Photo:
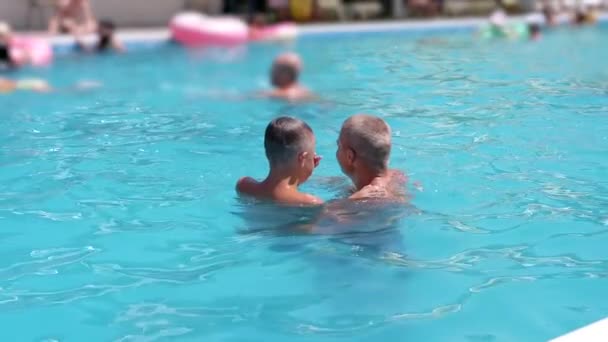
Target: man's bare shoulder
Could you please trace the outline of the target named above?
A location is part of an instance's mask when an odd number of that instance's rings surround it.
[[[386,176],[364,187],[349,197],[349,199],[355,200],[374,199],[378,199],[399,202],[407,202],[405,188],[408,178],[404,173],[398,170],[389,170]]]

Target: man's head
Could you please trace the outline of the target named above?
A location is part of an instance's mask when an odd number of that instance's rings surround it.
[[[285,53],[278,56],[273,63],[271,71],[271,81],[272,85],[278,88],[284,88],[297,83],[302,64],[301,60],[297,54],[291,53]]]
[[[291,117],[280,117],[271,121],[266,128],[264,143],[266,154],[270,164],[271,169],[283,169],[288,170],[293,173],[293,176],[298,178],[301,183],[308,179],[321,159],[315,153],[315,138],[311,127],[301,120]]]
[[[370,172],[378,173],[386,171],[388,167],[388,161],[391,149],[391,131],[389,126],[383,119],[373,116],[360,114],[352,116],[343,123],[338,141],[338,148],[336,156],[343,172],[351,178],[357,172],[363,170]]]

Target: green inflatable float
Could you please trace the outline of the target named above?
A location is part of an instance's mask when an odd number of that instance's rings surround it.
[[[529,33],[528,24],[519,22],[521,23],[516,23],[508,24],[500,26],[489,24],[485,25],[480,28],[479,34],[482,39],[490,40],[491,39],[502,39],[506,38],[515,39],[529,39]]]

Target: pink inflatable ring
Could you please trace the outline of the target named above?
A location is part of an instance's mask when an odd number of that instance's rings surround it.
[[[197,13],[182,13],[177,15],[170,21],[170,28],[171,34],[174,40],[186,46],[215,45],[232,45],[245,43],[248,39],[248,28],[242,21],[236,18],[226,17],[211,18]]]
[[[30,64],[34,66],[44,66],[50,64],[53,58],[53,51],[51,46],[45,39],[32,37],[15,37],[10,41],[11,57],[18,65]]]

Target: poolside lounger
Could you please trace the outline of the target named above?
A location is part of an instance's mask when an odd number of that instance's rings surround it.
[[[346,16],[342,0],[317,0],[317,6],[320,11],[324,13],[327,12],[333,12],[339,20],[346,20]]]
[[[382,12],[382,6],[380,2],[374,1],[368,1],[364,2],[357,2],[349,4],[347,8],[351,16],[365,20],[366,19],[379,16]]]

